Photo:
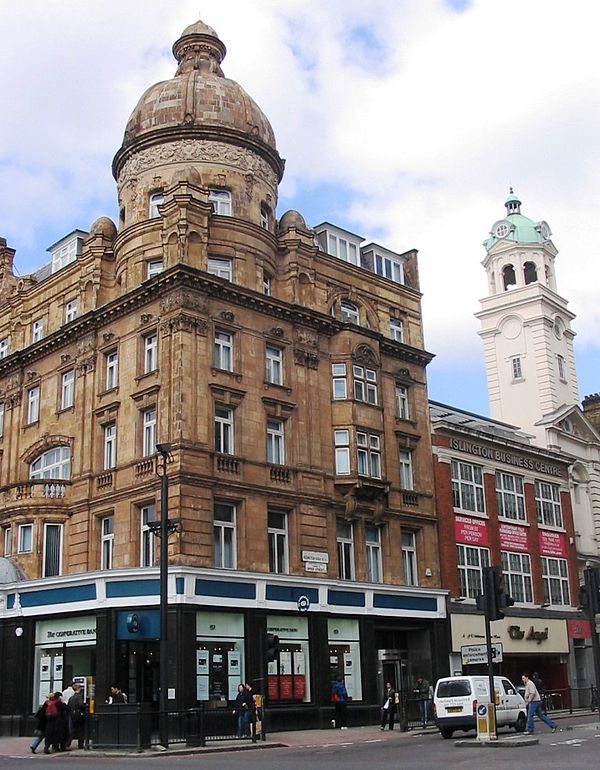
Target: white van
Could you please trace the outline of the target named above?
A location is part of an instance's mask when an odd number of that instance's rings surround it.
[[[444,738],[451,738],[455,730],[467,731],[476,729],[476,715],[478,702],[489,702],[489,677],[481,675],[475,676],[464,675],[444,678],[437,681],[434,694],[433,711],[435,722]],[[527,722],[527,710],[526,703],[513,684],[506,677],[496,676],[494,681],[497,727],[506,726],[514,727],[517,732],[524,732]]]

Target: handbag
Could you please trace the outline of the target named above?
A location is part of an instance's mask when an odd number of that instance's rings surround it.
[[[398,692],[395,693],[395,697],[394,699],[395,705],[399,705],[400,703],[400,697]]]

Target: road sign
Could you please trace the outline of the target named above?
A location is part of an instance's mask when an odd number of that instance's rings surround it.
[[[461,657],[463,665],[487,664],[487,649],[486,645],[468,645],[466,646],[461,646]],[[492,643],[492,663],[499,663],[503,661],[503,648],[502,643]]]

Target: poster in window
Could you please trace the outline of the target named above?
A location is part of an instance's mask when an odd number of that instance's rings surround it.
[[[56,655],[53,660],[53,679],[56,680],[62,681],[63,667],[63,655]]]
[[[197,675],[208,675],[209,671],[209,650],[197,650]]]
[[[197,676],[197,701],[209,701],[209,676]]]
[[[51,656],[42,656],[40,659],[40,679],[49,682],[51,678]]]
[[[228,651],[228,683],[229,687],[228,692],[228,700],[234,700],[237,696],[237,690],[240,683],[242,683],[241,679],[240,654],[238,651],[232,650],[234,651]]]
[[[304,652],[300,651],[296,651],[294,654],[293,666],[294,664],[293,693],[293,698],[296,700],[304,700],[306,693],[306,678],[305,673],[306,669]]]
[[[351,653],[346,652],[344,655],[344,681],[349,698],[355,698],[353,670],[353,662]]]

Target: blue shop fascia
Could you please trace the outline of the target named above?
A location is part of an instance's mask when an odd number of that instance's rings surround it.
[[[446,673],[449,649],[445,591],[427,588],[365,584],[334,580],[238,572],[227,576],[221,571],[172,566],[168,577],[169,707],[184,710],[204,702],[207,708],[229,708],[241,681],[250,683],[269,700],[271,729],[327,726],[331,717],[331,681],[344,679],[350,698],[350,723],[361,724],[377,721],[383,685],[390,679],[408,695],[419,672],[431,680]],[[111,685],[116,684],[128,695],[129,703],[159,704],[160,582],[158,568],[105,571],[31,581],[23,580],[0,585],[0,733],[9,734],[26,733],[31,727],[31,715],[50,691],[62,690],[73,679],[82,682],[90,709],[107,700]],[[267,663],[267,633],[280,637],[276,661]]]

